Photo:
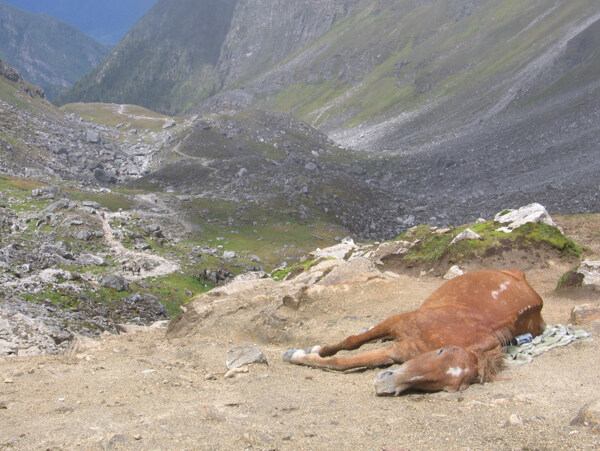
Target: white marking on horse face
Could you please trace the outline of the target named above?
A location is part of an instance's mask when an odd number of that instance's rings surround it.
[[[409,381],[410,382],[412,382],[420,380],[424,378],[424,376],[416,376],[412,377]]]
[[[496,299],[497,299],[499,295],[509,287],[511,283],[510,281],[506,281],[501,284],[498,290],[495,290],[491,293],[493,298]]]
[[[464,371],[464,369],[460,367],[450,367],[446,372],[446,374],[456,377],[460,376]]]

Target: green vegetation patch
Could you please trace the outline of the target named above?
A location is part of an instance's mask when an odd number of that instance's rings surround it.
[[[296,263],[286,268],[276,270],[271,274],[271,278],[276,281],[280,281],[283,280],[291,274],[296,275],[306,271],[317,263],[312,260],[307,260],[300,262]]]
[[[416,243],[402,259],[407,267],[421,266],[425,269],[430,269],[443,262],[447,262],[451,264],[463,263],[472,260],[501,254],[506,251],[548,248],[553,249],[562,254],[577,257],[581,256],[582,246],[565,236],[555,227],[540,223],[528,223],[508,233],[496,230],[502,225],[492,220],[478,224],[461,226],[443,233],[437,233],[431,227],[422,225],[413,228],[398,238]],[[468,228],[482,237],[482,240],[464,240],[451,244],[455,237]]]
[[[188,303],[197,295],[208,291],[215,287],[212,283],[199,280],[192,276],[179,272],[158,278],[153,281],[151,290],[139,290],[145,291],[158,297],[162,304],[166,307],[169,317],[177,315],[181,312],[180,307]]]

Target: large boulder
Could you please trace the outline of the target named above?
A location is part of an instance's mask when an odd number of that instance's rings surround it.
[[[146,293],[140,293],[138,292],[124,298],[125,309],[130,310],[134,310],[147,318],[153,318],[155,319],[167,317],[168,313],[166,308],[159,300],[156,296]]]
[[[78,256],[77,261],[80,265],[85,266],[107,266],[108,262],[101,257],[92,254],[86,253],[87,254],[82,254]]]
[[[533,203],[514,210],[509,210],[498,213],[493,220],[500,223],[507,225],[498,229],[498,231],[502,231],[507,233],[511,233],[515,229],[527,223],[543,223],[557,228],[562,231],[558,225],[553,220],[545,208],[538,203]]]
[[[343,259],[349,254],[358,248],[352,239],[346,238],[340,243],[336,245],[323,249],[318,249],[310,253],[310,254],[315,260],[320,259],[334,258]]]
[[[129,283],[124,277],[116,275],[107,275],[102,278],[101,285],[104,287],[113,289],[120,292],[126,291],[130,291]]]
[[[592,290],[592,291],[600,289],[600,261],[582,261],[577,268],[569,271],[559,280],[558,287],[559,289],[566,288],[584,288]]]

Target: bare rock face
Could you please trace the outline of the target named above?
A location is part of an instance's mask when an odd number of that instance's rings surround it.
[[[227,75],[225,85],[233,84],[242,76],[253,71],[267,59],[274,61],[282,60],[307,43],[316,39],[330,29],[334,22],[345,16],[350,8],[358,2],[357,0],[331,1],[323,2],[255,0],[239,0],[236,8],[229,33],[225,42],[223,54],[229,57],[220,61],[220,70]],[[264,11],[270,11],[269,15],[265,18]]]
[[[18,83],[20,89],[28,94],[32,97],[38,97],[45,100],[45,94],[42,88],[39,87],[26,82],[22,76],[20,72],[8,65],[7,63],[0,59],[0,75],[9,80],[13,82]]]

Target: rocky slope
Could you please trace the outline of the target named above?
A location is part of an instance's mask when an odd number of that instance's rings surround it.
[[[50,100],[54,99],[99,64],[110,53],[110,47],[96,41],[75,27],[55,18],[46,15],[30,13],[12,6],[4,2],[0,2],[0,57],[19,70],[29,82],[41,86]]]
[[[0,169],[3,173],[46,180],[57,177],[65,179],[107,184],[112,184],[141,176],[150,170],[152,157],[176,135],[176,130],[185,126],[183,120],[176,121],[157,114],[145,121],[143,133],[138,134],[136,127],[139,123],[138,116],[144,114],[144,110],[124,106],[116,107],[120,121],[119,128],[99,123],[85,122],[77,115],[58,110],[46,101],[43,90],[26,82],[19,72],[0,60],[0,110],[2,117],[0,124]],[[148,126],[153,121],[159,125]]]

